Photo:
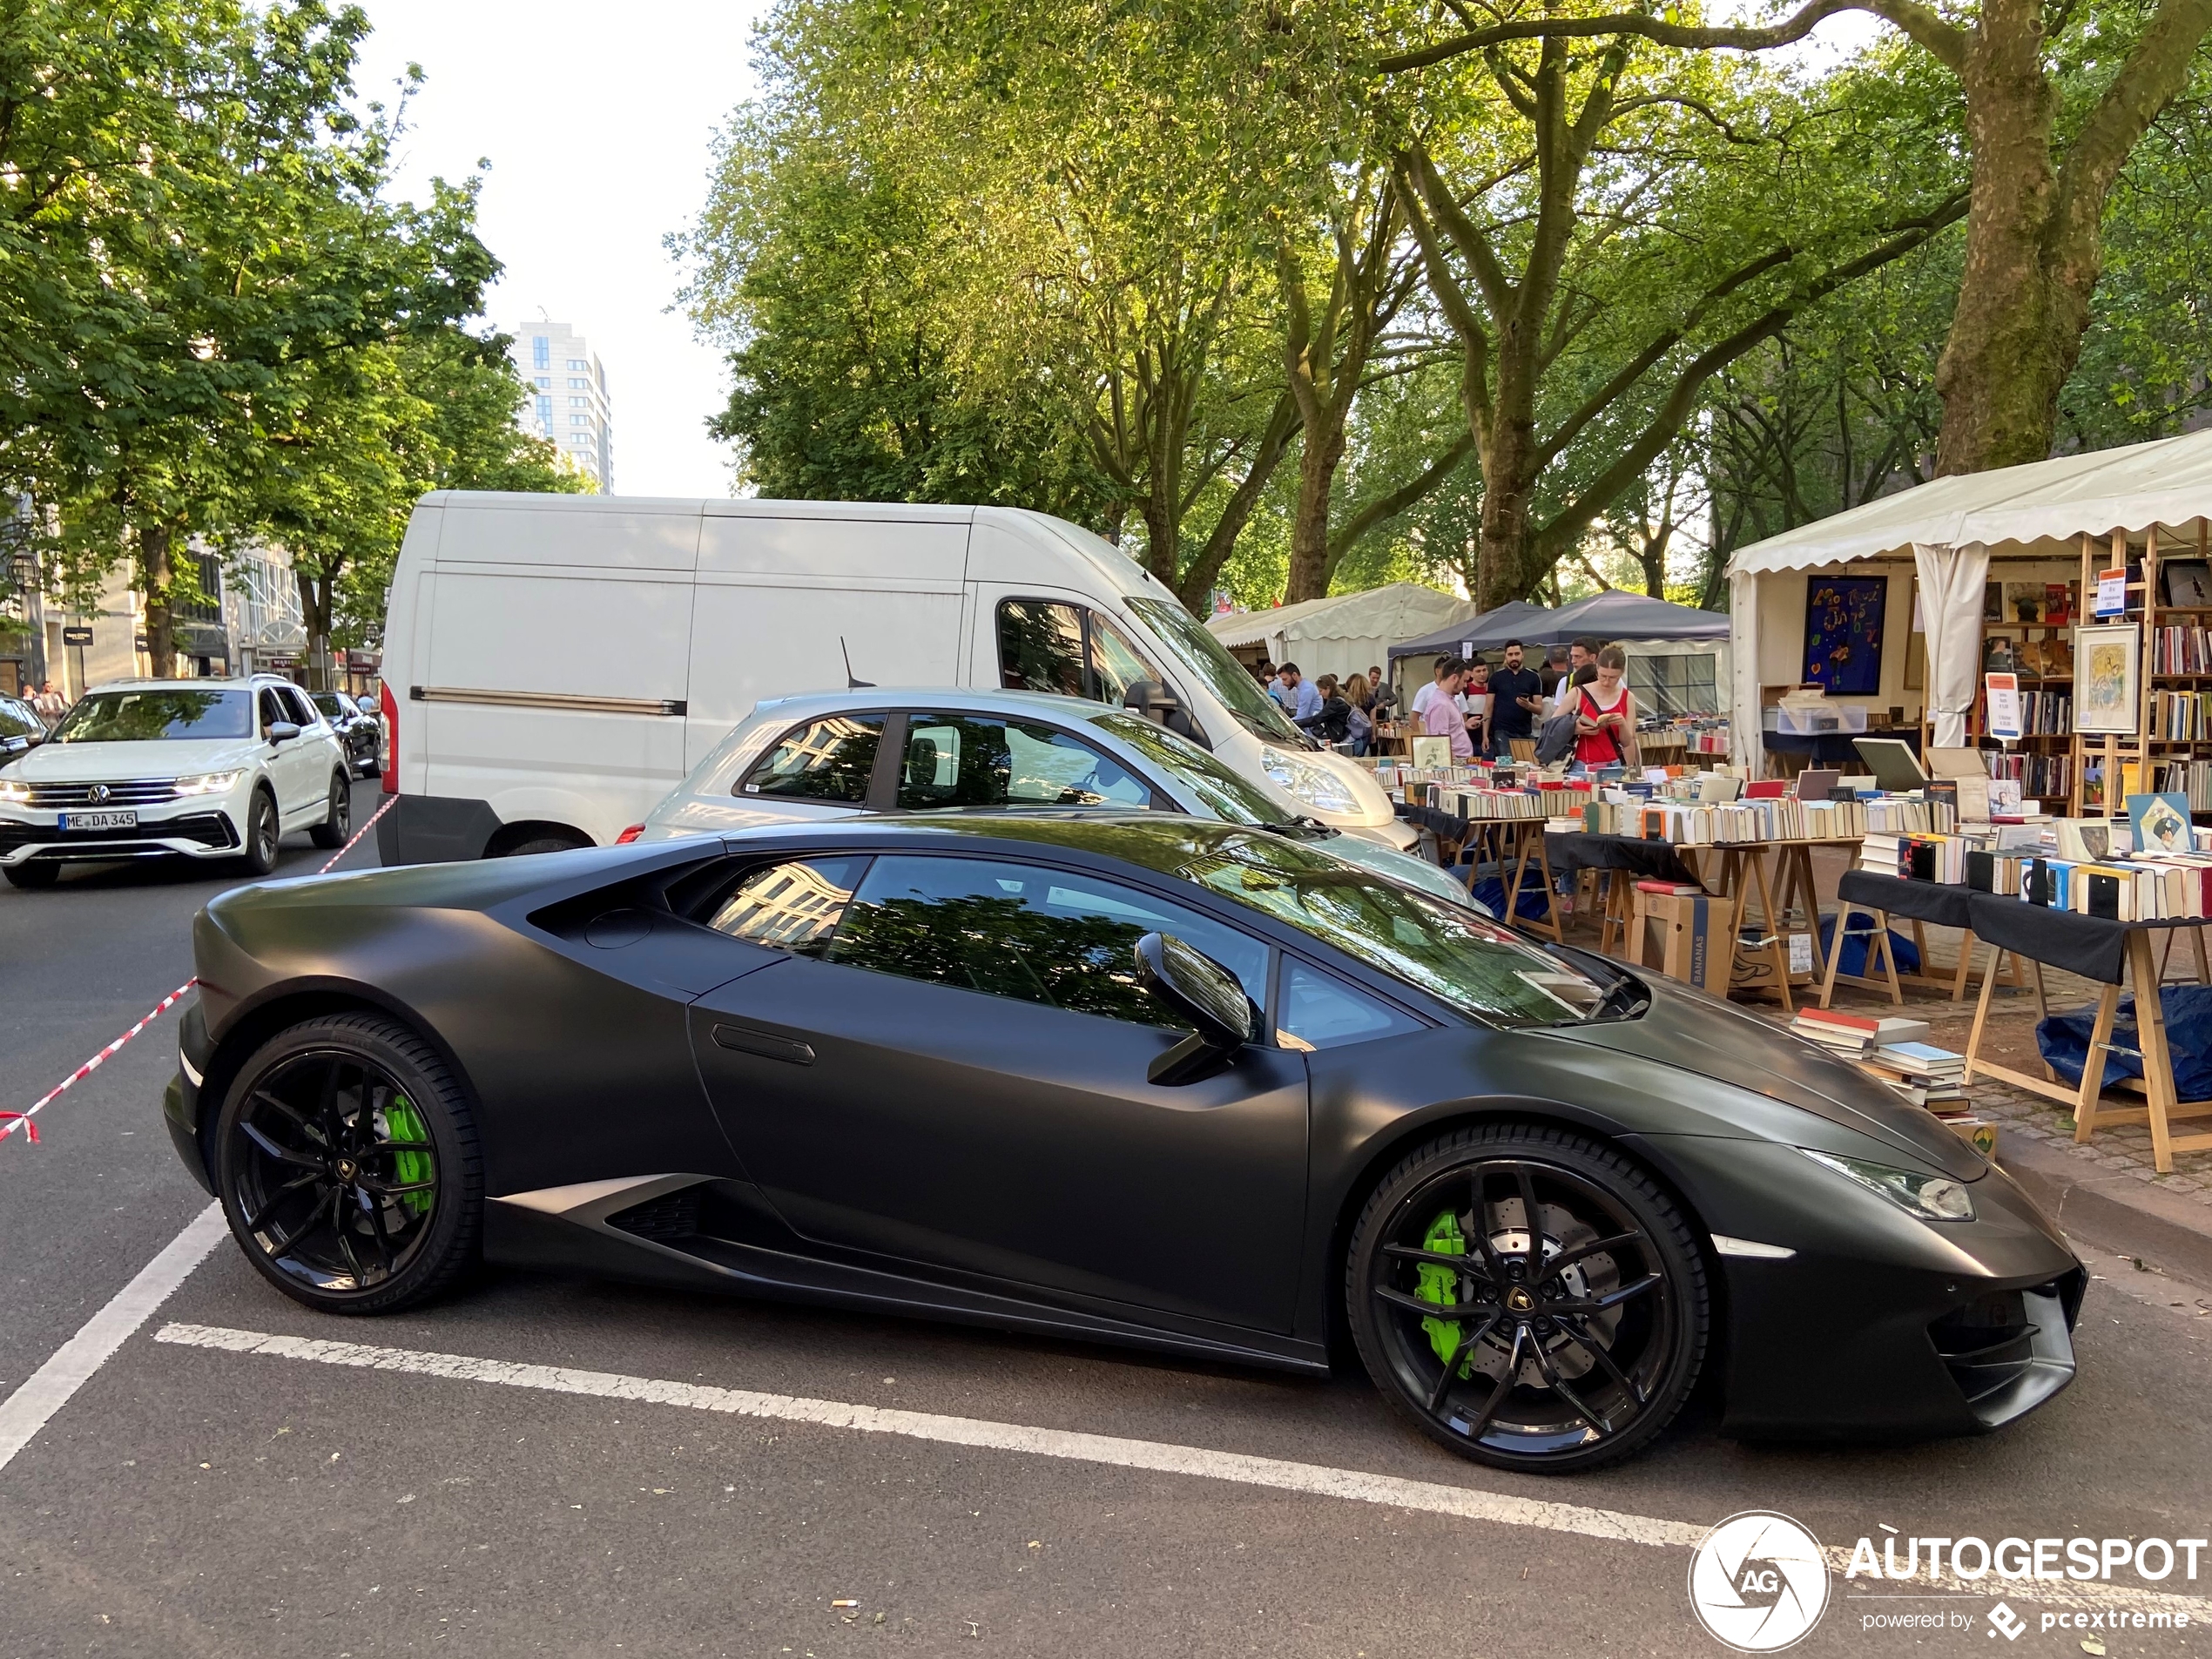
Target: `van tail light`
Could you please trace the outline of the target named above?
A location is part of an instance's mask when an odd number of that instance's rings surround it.
[[[381,781],[381,793],[395,796],[399,792],[400,726],[397,705],[388,681],[380,681],[380,704],[387,736],[387,752],[383,760]]]
[[[631,826],[623,830],[617,838],[615,845],[626,845],[637,841],[644,827],[643,822]]]

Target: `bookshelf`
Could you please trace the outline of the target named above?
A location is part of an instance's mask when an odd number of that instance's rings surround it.
[[[1983,621],[1983,673],[2010,671],[2017,675],[2026,730],[2022,738],[1993,755],[1993,775],[2020,779],[2025,797],[2060,808],[2071,802],[2078,767],[2073,752],[2071,628],[2080,614],[2080,588],[2052,583],[2039,621],[2025,622],[2013,618]],[[1979,681],[1967,732],[1970,741],[1985,738],[1988,732],[1986,680]],[[2007,670],[1993,649],[2000,639],[2009,647],[2012,665]]]
[[[2081,557],[2082,622],[2128,622],[2141,627],[2135,728],[2134,735],[2074,734],[2072,815],[2121,817],[2127,794],[2168,789],[2188,796],[2195,817],[2212,817],[2212,605],[2167,604],[2161,564],[2212,561],[2206,522],[2199,519],[2195,541],[2161,551],[2158,526],[2148,529],[2140,547],[2130,545],[2124,529],[2112,532],[2108,543],[2084,536]],[[2098,569],[2125,569],[2127,610],[2121,617],[2096,618],[2088,615]]]

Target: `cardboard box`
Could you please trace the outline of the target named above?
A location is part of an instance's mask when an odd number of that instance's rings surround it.
[[[1968,1114],[1944,1116],[1940,1120],[1955,1133],[1973,1145],[1986,1157],[1995,1160],[1998,1141],[1998,1125],[1993,1121]]]
[[[1730,907],[1727,901],[1703,894],[1664,894],[1635,891],[1631,932],[1634,954],[1641,956],[1649,929],[1661,936],[1661,972],[1718,995],[1727,995],[1733,954],[1726,929]]]

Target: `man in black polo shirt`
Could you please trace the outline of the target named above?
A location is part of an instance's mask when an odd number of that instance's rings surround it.
[[[1542,700],[1541,676],[1524,666],[1521,642],[1509,641],[1504,648],[1502,666],[1492,672],[1487,688],[1493,697],[1490,728],[1494,756],[1509,757],[1508,740],[1533,738],[1534,719]]]

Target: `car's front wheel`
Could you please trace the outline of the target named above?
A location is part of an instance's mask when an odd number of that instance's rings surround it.
[[[1707,1276],[1695,1236],[1677,1205],[1641,1168],[1614,1149],[1560,1128],[1487,1123],[1450,1133],[1412,1152],[1383,1177],[1356,1224],[1347,1259],[1347,1313],[1363,1362],[1392,1408],[1451,1450],[1494,1467],[1537,1474],[1584,1470],[1628,1456],[1649,1443],[1682,1408],[1703,1367],[1710,1315]]]
[[[421,1301],[448,1285],[476,1258],[482,1233],[482,1172],[473,1116],[461,1089],[429,1046],[408,1029],[374,1015],[348,1014],[311,1020],[276,1035],[249,1060],[233,1085],[215,1128],[217,1181],[231,1230],[257,1271],[284,1292],[310,1307],[338,1314],[385,1312]]]
[[[330,782],[326,819],[310,828],[310,839],[318,847],[334,848],[344,846],[350,832],[350,782],[347,772],[341,771],[333,773]]]
[[[274,798],[266,788],[256,786],[250,798],[244,832],[243,866],[247,874],[260,877],[272,873],[276,866],[280,833],[280,826]]]

